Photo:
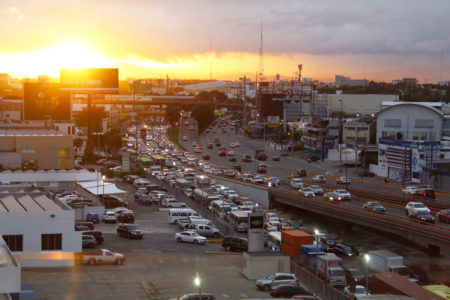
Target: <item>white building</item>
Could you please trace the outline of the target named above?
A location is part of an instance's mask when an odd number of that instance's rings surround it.
[[[11,299],[6,295],[17,293],[19,293],[21,289],[21,268],[19,264],[12,254],[4,241],[0,237],[0,299]]]
[[[0,200],[0,233],[10,250],[23,267],[39,267],[74,266],[74,253],[81,251],[82,246],[81,237],[81,233],[74,230],[75,217],[72,209],[58,201],[58,202],[53,201],[43,194],[38,196],[24,193],[21,195],[17,193],[12,194],[2,193]]]

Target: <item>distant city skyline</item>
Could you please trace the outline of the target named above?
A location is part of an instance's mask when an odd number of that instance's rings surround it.
[[[400,0],[395,2],[384,0],[374,2],[345,0],[339,1],[238,1],[214,2],[201,0],[187,1],[137,1],[112,0],[61,2],[56,0],[28,1],[5,0],[0,7],[1,44],[0,53],[0,71],[19,78],[36,77],[42,73],[57,78],[61,67],[119,67],[119,78],[166,78],[209,79],[211,73],[213,79],[235,80],[244,75],[254,79],[259,68],[260,29],[263,23],[264,43],[264,73],[267,79],[272,79],[279,73],[284,79],[297,77],[297,64],[303,64],[302,75],[324,81],[334,81],[335,75],[386,82],[403,77],[415,77],[421,82],[433,83],[450,79],[450,38],[448,34],[450,6],[447,1]]]

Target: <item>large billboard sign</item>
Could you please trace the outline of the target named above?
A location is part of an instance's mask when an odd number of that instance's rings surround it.
[[[98,92],[116,92],[119,90],[118,69],[116,68],[85,68],[81,69],[60,69],[60,87],[62,91],[72,91],[89,92],[93,91]]]
[[[71,111],[70,94],[66,93],[60,93],[59,84],[49,83],[25,82],[24,85],[24,120],[71,120]]]

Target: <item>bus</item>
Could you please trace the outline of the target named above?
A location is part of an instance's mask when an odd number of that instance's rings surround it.
[[[161,167],[165,167],[165,158],[163,156],[159,155],[151,155],[152,163],[152,165],[161,166]]]
[[[230,214],[230,222],[234,228],[237,232],[247,232],[248,230],[248,212],[238,211],[232,211]]]
[[[194,216],[200,217],[200,215],[198,213],[191,209],[187,208],[172,208],[174,209],[169,209],[169,217],[168,219],[171,224],[177,224],[178,221],[183,220],[189,220],[189,217]]]
[[[179,191],[183,191],[183,190],[191,188],[193,186],[193,182],[189,181],[188,180],[179,178],[180,179],[176,179],[175,184],[175,188]]]
[[[270,250],[274,252],[278,252],[281,251],[281,232],[279,231],[273,231],[268,233],[268,237],[267,246]]]
[[[227,201],[221,200],[212,200],[210,204],[210,209],[212,212],[214,214],[218,216],[223,219],[226,213],[228,213],[232,211],[231,206]]]

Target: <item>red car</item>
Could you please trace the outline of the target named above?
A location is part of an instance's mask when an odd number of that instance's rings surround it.
[[[205,160],[209,160],[210,159],[210,155],[206,153],[204,154],[203,154],[202,158]]]
[[[258,166],[257,173],[267,173],[267,166],[263,165],[259,165],[261,166]]]
[[[450,223],[450,210],[440,210],[436,215],[436,216],[440,223],[441,222],[446,223]]]
[[[220,150],[218,153],[219,156],[226,156],[226,151],[224,150]]]
[[[217,133],[216,130],[213,130],[212,133],[215,133],[213,134]]]

